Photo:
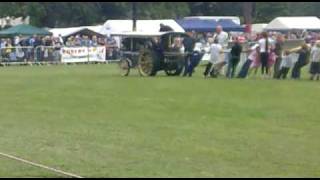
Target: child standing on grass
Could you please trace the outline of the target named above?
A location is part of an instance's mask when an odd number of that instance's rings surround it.
[[[251,71],[254,71],[254,76],[256,76],[259,68],[260,68],[261,64],[260,57],[260,46],[258,46],[257,49],[257,54],[256,58],[253,59],[249,72],[248,76],[249,75],[253,72]]]
[[[271,77],[272,75],[272,68],[274,65],[276,61],[277,57],[276,52],[275,54],[274,48],[272,48],[269,54],[268,59],[268,68],[267,66],[268,70],[268,77]]]
[[[314,80],[315,76],[317,81],[318,79],[319,81],[320,71],[320,41],[318,41],[313,47],[311,51],[311,60],[310,73],[311,75],[310,80]]]
[[[290,53],[287,49],[284,53],[284,57],[283,55],[282,60],[280,66],[280,71],[277,73],[276,78],[279,79],[286,79],[288,73],[290,69],[293,65],[292,55],[291,57],[290,54]]]
[[[239,38],[236,38],[230,52],[231,56],[229,61],[227,73],[227,78],[233,78],[238,64],[240,60],[240,56],[242,51],[242,47],[240,43]]]

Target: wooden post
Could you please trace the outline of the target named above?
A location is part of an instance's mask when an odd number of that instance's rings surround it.
[[[242,6],[244,21],[245,26],[246,24],[246,31],[247,33],[251,33],[252,16],[253,12],[254,4],[254,2],[241,2],[243,3]]]
[[[136,31],[137,27],[136,29],[136,23],[137,19],[136,15],[137,17],[136,9],[137,11],[136,6],[136,2],[132,2],[132,15],[133,25],[132,30],[135,31]]]

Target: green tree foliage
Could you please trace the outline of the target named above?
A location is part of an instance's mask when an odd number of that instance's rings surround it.
[[[239,2],[189,2],[189,6],[191,10],[191,15],[196,15],[205,16],[203,15],[210,16],[237,16],[241,15],[241,3]]]
[[[255,22],[259,23],[260,22],[264,23],[267,22],[271,21],[274,18],[280,16],[287,16],[291,14],[289,10],[289,6],[290,4],[286,2],[258,2],[260,3],[256,3],[256,13],[254,16]]]
[[[136,2],[138,10],[137,14],[139,19],[147,19],[180,18],[186,16],[193,16],[197,15],[210,16],[239,16],[243,21],[243,15],[257,23],[262,22],[269,22],[274,18],[280,16],[320,16],[320,2],[253,2],[252,17],[244,9],[244,2]],[[54,27],[62,27],[86,25],[92,25],[101,23],[108,19],[127,19],[131,18],[132,11],[131,8],[131,2],[0,2],[0,17],[13,16],[30,16],[32,24],[37,26]]]
[[[159,3],[151,2],[139,2],[137,8],[138,6],[138,13],[139,19],[160,19],[173,18],[177,18],[185,16],[189,14],[189,7],[187,3],[175,2],[169,2],[171,3],[165,2],[157,2]]]

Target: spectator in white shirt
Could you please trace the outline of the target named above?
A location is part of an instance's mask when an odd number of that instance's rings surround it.
[[[219,44],[217,39],[213,40],[213,39],[209,39],[209,43],[211,43],[210,48],[210,58],[209,62],[206,67],[204,74],[204,77],[207,77],[208,75],[209,74],[214,77],[216,76],[216,72],[215,71],[213,67],[212,69],[212,66],[218,63],[219,63],[220,59],[220,53],[222,53],[222,46]],[[212,42],[213,41],[213,44]]]
[[[222,25],[221,27],[220,25],[216,27],[216,34],[214,35],[214,39],[217,39],[218,43],[219,44],[224,48],[226,48],[228,46],[228,42],[229,38],[228,33],[227,33],[224,31],[223,30]]]
[[[312,47],[311,54],[311,60],[310,73],[311,75],[310,80],[314,80],[315,76],[317,80],[319,80],[320,72],[320,43],[319,41]]]
[[[218,71],[222,70],[225,65],[229,63],[230,51],[232,49],[227,50],[229,41],[229,36],[227,32],[223,31],[223,30],[222,26],[218,25],[216,28],[216,33],[214,35],[214,40],[217,40],[218,44],[220,44],[225,51],[223,54],[223,61],[219,62],[216,66],[218,70]]]
[[[15,46],[19,45],[21,38],[21,36],[16,36],[14,39],[14,46]]]

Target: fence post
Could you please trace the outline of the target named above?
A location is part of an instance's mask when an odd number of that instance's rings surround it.
[[[87,53],[88,65],[90,63],[89,52],[89,46],[87,46]]]
[[[0,50],[0,62],[2,65],[3,59],[3,49],[5,49],[1,47]]]
[[[63,64],[65,63],[62,63],[63,57],[63,52],[65,47],[63,44],[60,49],[59,56],[59,60],[61,64]]]
[[[38,62],[37,61],[37,48],[39,47],[34,47],[33,54],[34,59],[34,63]]]

